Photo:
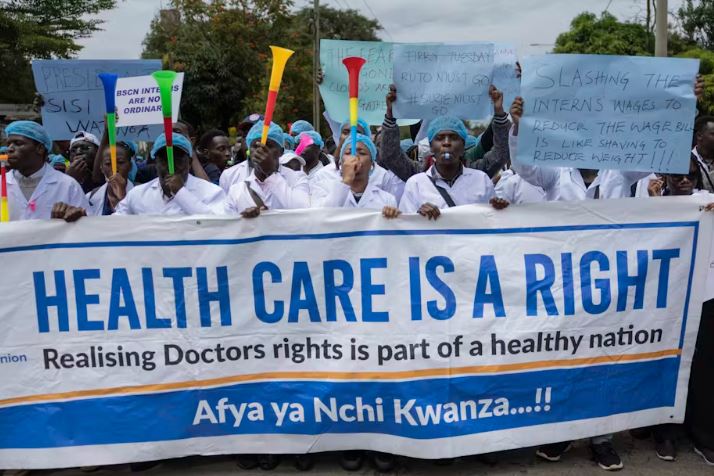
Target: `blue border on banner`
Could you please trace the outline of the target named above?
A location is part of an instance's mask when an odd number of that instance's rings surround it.
[[[482,376],[455,377],[450,379],[425,379],[407,382],[347,382],[295,381],[285,380],[255,383],[245,383],[209,389],[198,389],[137,395],[94,398],[34,404],[25,404],[0,408],[0,448],[36,448],[182,439],[191,437],[270,433],[303,434],[366,432],[391,434],[419,439],[446,437],[566,421],[580,420],[648,409],[674,406],[681,357],[670,357],[644,362],[610,364],[585,367]],[[299,395],[295,392],[310,385],[324,391],[326,386],[331,388],[356,389],[368,386],[396,394],[407,387],[438,388],[445,381],[467,389],[473,386],[476,395],[485,388],[501,388],[506,398],[525,401],[524,380],[529,382],[529,399],[537,387],[551,386],[556,393],[558,377],[567,397],[554,396],[554,407],[561,398],[561,408],[569,413],[557,416],[557,412],[539,414],[532,423],[507,425],[508,421],[523,415],[499,416],[500,424],[475,431],[467,425],[457,431],[404,434],[395,430],[372,428],[341,430],[337,424],[308,431],[278,431],[261,428],[257,430],[237,432],[225,425],[209,425],[213,428],[193,435],[190,425],[182,421],[186,428],[179,428],[174,436],[155,438],[143,423],[130,431],[131,422],[125,420],[127,414],[138,412],[134,422],[152,421],[148,426],[156,431],[164,431],[166,420],[155,420],[156,416],[175,410],[181,412],[180,399],[187,398],[193,402],[219,392],[263,392],[276,400],[281,395],[277,392],[282,384],[290,390],[282,398],[286,401],[307,395]],[[575,231],[692,228],[692,251],[679,345],[683,349],[698,241],[699,221],[680,222],[638,223],[483,229],[408,230],[369,230],[316,234],[270,235],[231,239],[125,241],[73,243],[51,243],[0,248],[0,254],[55,249],[239,245],[267,241],[323,240],[341,238],[375,236],[480,235],[538,233]],[[582,384],[592,395],[583,395],[580,402],[569,396]],[[487,379],[505,379],[511,383],[486,385]],[[69,425],[68,431],[48,432],[46,428]],[[102,408],[117,412],[110,420]],[[641,392],[633,391],[649,385],[653,391]],[[608,388],[598,386],[597,382],[608,382]],[[634,394],[646,394],[650,397],[634,398]],[[106,422],[97,428],[96,421]],[[645,380],[641,376],[657,376]],[[352,395],[349,390],[341,395]],[[106,440],[98,437],[101,432]]]
[[[268,434],[303,435],[366,433],[391,435],[419,440],[460,436],[602,417],[656,408],[672,408],[675,403],[680,357],[670,357],[651,361],[501,374],[389,382],[275,381],[235,384],[222,387],[55,402],[0,408],[0,449],[43,448],[181,440],[186,438]],[[314,399],[318,398],[329,407],[329,398],[336,398],[338,404],[355,404],[356,395],[374,407],[377,397],[383,401],[384,421],[333,421],[323,416],[322,422],[315,422]],[[264,406],[265,420],[252,422],[246,417],[250,409],[245,410],[243,421],[236,428],[229,409],[224,422],[212,423],[205,421],[193,425],[199,401],[205,400],[217,416],[216,406],[221,399],[238,407],[241,403],[258,402]],[[427,405],[475,400],[478,415],[449,423],[425,419]],[[277,427],[270,403],[301,403],[305,410],[305,422],[292,422],[286,415],[283,427]],[[412,425],[406,417],[398,424],[395,418],[394,399],[399,399],[402,409],[412,398],[416,401],[409,413],[418,425]],[[495,412],[499,398],[508,398],[510,411],[498,417]],[[546,387],[551,387],[549,402],[535,400],[538,387],[544,396]],[[482,400],[492,400],[487,405]]]
[[[266,235],[246,238],[226,239],[178,240],[150,240],[71,243],[51,243],[0,248],[0,254],[29,251],[56,249],[97,248],[120,247],[156,247],[179,246],[222,245],[238,245],[266,241],[281,241],[322,240],[342,238],[373,236],[418,236],[441,235],[481,235],[504,234],[518,234],[575,231],[644,229],[690,227],[695,228],[695,240],[698,233],[699,221],[689,221],[685,222],[667,222],[585,225],[575,225],[544,227],[531,227],[476,229],[413,230],[367,230],[314,234]]]

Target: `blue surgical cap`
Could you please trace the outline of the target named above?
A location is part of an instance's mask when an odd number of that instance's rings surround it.
[[[465,149],[469,149],[479,144],[480,140],[480,136],[476,137],[472,135],[468,135],[465,141]]]
[[[371,135],[371,131],[368,123],[364,120],[360,118],[358,118],[358,133],[359,131],[359,127],[363,129],[365,134],[370,135]],[[342,130],[345,126],[349,126],[351,125],[349,120],[345,121],[341,124],[341,128]]]
[[[402,151],[406,153],[410,148],[414,146],[414,142],[412,139],[408,138],[409,139],[404,139],[400,141],[400,147]]]
[[[56,154],[50,154],[48,158],[49,164],[52,166],[59,164],[64,165],[66,165],[66,160],[62,155]]]
[[[8,150],[8,147],[6,146],[0,146],[0,154],[6,154]]]
[[[360,142],[366,145],[370,152],[372,161],[375,162],[377,157],[377,151],[376,147],[371,138],[365,135],[357,133],[357,142]],[[348,146],[351,147],[352,142],[349,137],[344,143],[340,152],[340,161],[343,156]],[[350,151],[352,155],[356,155],[356,151]]]
[[[184,136],[180,134],[176,133],[172,133],[173,143],[173,147],[178,147],[185,151],[189,156],[192,155],[192,148],[191,144],[188,139]],[[166,138],[164,133],[158,136],[154,142],[151,152],[151,157],[156,159],[156,155],[159,151],[159,150],[166,147]]]
[[[134,141],[128,140],[123,140],[125,141],[120,141],[116,144],[119,145],[123,145],[130,151],[132,156],[136,155],[138,151],[138,147],[137,145]]]
[[[467,140],[468,132],[462,120],[452,116],[441,116],[429,122],[429,125],[427,134],[429,142],[431,143],[437,134],[442,131],[452,131],[459,135],[466,143]]]
[[[294,150],[295,146],[295,139],[290,135],[286,133],[283,134],[284,138],[284,147],[291,150]]]
[[[307,132],[303,132],[296,138],[298,139],[298,143],[301,141],[303,136],[309,136],[312,140],[313,144],[318,146],[321,148],[325,147],[324,146],[324,141],[323,141],[321,136],[318,132],[314,131],[305,131]]]
[[[293,123],[290,130],[292,134],[298,135],[303,132],[309,131],[313,131],[315,130],[313,125],[307,121],[303,120],[299,120]]]
[[[281,147],[284,147],[284,140],[283,131],[280,126],[271,121],[268,133],[267,140],[271,140]],[[255,140],[261,140],[264,122],[260,120],[253,125],[247,134],[246,141],[249,148]]]
[[[6,127],[5,132],[8,136],[13,135],[18,135],[26,137],[43,145],[48,153],[52,150],[52,140],[42,125],[32,121],[16,121],[11,123]]]

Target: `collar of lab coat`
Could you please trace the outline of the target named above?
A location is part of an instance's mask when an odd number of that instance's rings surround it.
[[[40,181],[34,191],[29,201],[34,201],[42,195],[48,190],[48,185],[56,184],[58,182],[61,172],[56,171],[53,167],[46,163],[43,167],[44,169],[44,173]],[[17,182],[13,173],[8,173],[6,176],[7,183],[17,185]]]
[[[601,185],[601,172],[599,172],[589,187],[586,187],[581,174],[579,170],[575,168],[569,169],[571,181],[584,190],[588,190],[597,186]]]
[[[204,180],[202,179],[197,179],[190,174],[189,174],[187,179],[184,185],[188,190],[193,191],[197,190],[197,185],[196,180]],[[160,180],[157,176],[157,178],[153,180],[150,186],[153,189],[157,189],[161,190]]]

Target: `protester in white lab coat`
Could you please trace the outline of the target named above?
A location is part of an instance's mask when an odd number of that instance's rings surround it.
[[[430,219],[437,219],[440,214],[440,209],[461,205],[491,202],[494,208],[505,208],[509,203],[495,197],[493,184],[488,175],[481,171],[464,167],[463,162],[467,131],[462,120],[454,117],[442,116],[431,122],[429,127],[428,136],[435,162],[427,171],[412,176],[407,182],[399,208],[404,213],[417,213]]]
[[[89,192],[94,188],[95,184],[92,178],[92,173],[97,151],[100,146],[100,141],[98,137],[91,133],[84,131],[78,131],[70,141],[69,154],[69,167],[65,173],[75,179],[82,187],[85,192]]]
[[[512,204],[538,203],[546,201],[546,195],[542,188],[534,186],[526,181],[512,170],[508,169],[501,172],[498,177],[498,181],[495,186],[495,194],[497,197],[505,200]]]
[[[320,134],[314,131],[306,131],[299,134],[296,140],[298,145],[296,151],[304,160],[305,164],[303,170],[307,176],[309,182],[313,180],[316,175],[324,166],[321,160],[321,156],[324,143]],[[310,144],[304,146],[302,144]]]
[[[196,178],[189,174],[191,164],[192,146],[188,139],[178,133],[173,133],[174,159],[174,175],[169,174],[166,152],[166,138],[163,133],[155,140],[151,153],[156,162],[158,177],[150,182],[134,187],[118,205],[115,215],[176,215],[221,214],[225,197],[221,188],[205,180]]]
[[[324,200],[335,182],[340,182],[342,178],[340,171],[339,156],[335,162],[329,164],[319,170],[311,180],[310,184],[313,202],[317,201],[318,203]],[[400,200],[404,190],[405,183],[393,173],[376,164],[372,173],[371,182],[377,187],[392,194],[398,200]],[[351,129],[348,121],[342,124],[337,151],[341,151],[344,144],[349,138]],[[357,128],[358,133],[370,137],[370,130],[368,124],[360,118]]]
[[[242,183],[250,176],[252,169],[252,164],[250,161],[250,156],[248,159],[224,170],[219,179],[219,185],[227,195],[232,186],[236,184]],[[285,133],[280,144],[284,152],[286,152],[285,147]],[[277,139],[276,133],[272,138]],[[249,142],[246,147],[250,148]],[[248,152],[249,157],[250,152]]]
[[[223,171],[219,179],[219,185],[225,193],[228,193],[232,185],[243,182],[250,174],[251,171],[249,165],[250,158]]]
[[[344,143],[340,157],[342,180],[333,183],[330,191],[321,206],[331,208],[361,208],[382,210],[385,217],[393,218],[399,215],[396,198],[392,194],[376,187],[372,181],[372,173],[376,165],[377,148],[370,138],[358,133],[356,153],[352,155],[352,144],[349,140]]]
[[[65,202],[77,207],[85,207],[87,202],[81,187],[76,180],[54,169],[47,161],[48,154],[52,147],[52,140],[41,125],[31,121],[17,121],[8,125],[5,131],[8,137],[8,163],[9,173],[7,174],[8,204],[11,221],[51,218],[53,206],[59,202]]]
[[[105,147],[102,153],[101,169],[106,180],[105,184],[86,194],[88,202],[87,216],[104,216],[113,214],[119,204],[133,187],[132,181],[135,177],[137,169],[133,159],[136,151],[136,143],[121,140],[117,145],[116,162],[117,172],[113,174],[111,164],[111,155],[109,147]]]
[[[225,203],[225,213],[231,215],[241,215],[246,218],[258,216],[261,210],[270,209],[287,209],[308,208],[310,203],[309,186],[305,174],[280,165],[280,159],[284,151],[283,144],[284,139],[282,130],[276,123],[271,123],[265,145],[260,142],[263,128],[263,121],[259,121],[251,129],[246,138],[250,148],[250,174],[243,182],[234,184],[229,190]]]

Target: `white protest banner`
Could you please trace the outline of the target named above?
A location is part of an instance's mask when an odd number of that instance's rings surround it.
[[[143,76],[121,78],[117,80],[116,90],[117,126],[121,127],[156,124],[163,124],[163,119],[159,89],[155,79],[149,75]],[[172,90],[172,118],[175,123],[178,119],[184,75],[184,73],[178,73],[174,82]]]
[[[452,115],[465,119],[483,119],[493,115],[493,107],[488,93],[491,83],[504,93],[504,107],[509,106],[520,92],[520,81],[516,73],[516,51],[513,46],[503,43],[472,42],[470,43],[438,44],[427,43],[397,44],[393,45],[394,65],[394,83],[397,87],[398,97],[394,107],[396,117],[421,117],[432,118],[441,115]]]
[[[0,462],[4,468],[52,468],[161,459],[195,454],[292,453],[369,449],[422,458],[443,458],[530,446],[683,420],[691,359],[697,332],[712,233],[712,214],[700,211],[701,198],[687,197],[644,200],[606,200],[515,206],[499,212],[483,204],[445,210],[435,223],[413,215],[387,221],[380,213],[357,210],[311,210],[267,213],[255,219],[192,217],[95,217],[68,224],[56,220],[0,224],[0,314]]]
[[[696,104],[693,88],[700,61],[694,59],[634,57],[597,55],[563,55],[549,54],[526,58],[523,62],[522,91],[524,111],[519,130],[519,144],[516,161],[526,164],[594,169],[614,169],[686,174],[689,169]]]

